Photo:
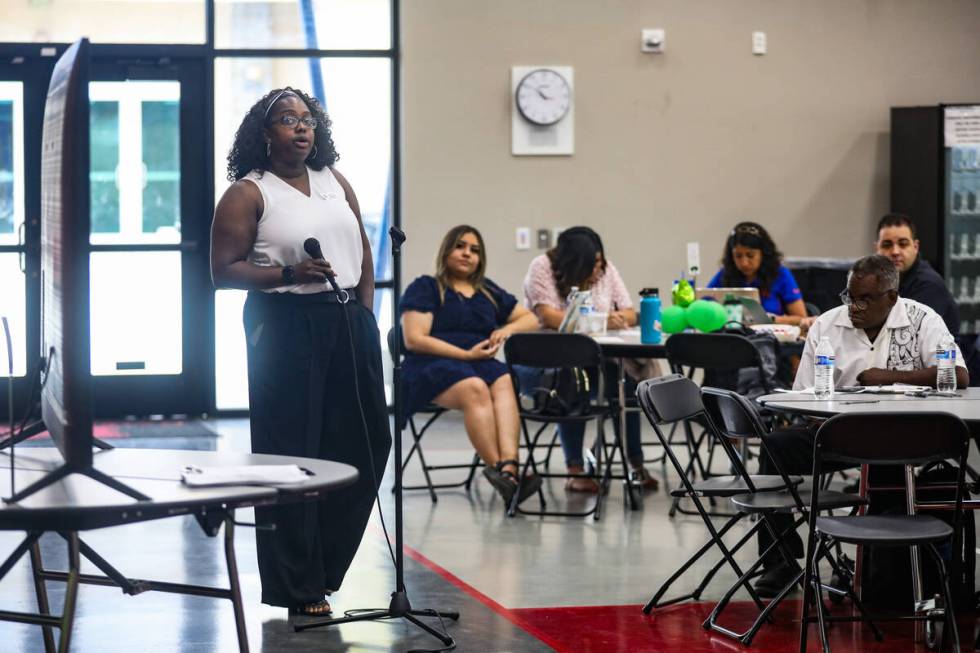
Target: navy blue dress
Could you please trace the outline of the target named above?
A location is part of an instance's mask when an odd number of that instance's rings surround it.
[[[484,286],[494,298],[496,305],[483,293],[478,292],[468,299],[450,288],[445,289],[444,301],[440,302],[438,284],[433,276],[420,276],[407,287],[400,303],[400,312],[413,311],[434,314],[430,335],[466,350],[489,337],[490,333],[506,324],[518,300],[489,280],[484,280]],[[472,377],[478,377],[489,385],[508,372],[505,364],[493,359],[466,361],[406,352],[402,367],[402,385],[404,396],[404,417],[410,415],[457,382]]]

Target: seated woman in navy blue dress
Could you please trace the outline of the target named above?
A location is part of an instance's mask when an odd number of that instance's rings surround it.
[[[708,288],[759,287],[762,307],[774,317],[774,322],[778,323],[799,325],[808,314],[798,284],[789,269],[782,265],[782,256],[771,237],[761,225],[751,222],[743,222],[736,225],[726,241],[722,262],[723,266],[708,283]]]
[[[402,381],[406,417],[430,401],[444,408],[461,410],[469,439],[485,464],[484,474],[509,505],[517,487],[519,422],[518,406],[512,382],[505,365],[494,358],[498,350],[509,334],[539,328],[536,316],[518,303],[516,298],[485,277],[486,259],[482,236],[474,227],[462,225],[450,230],[444,238],[437,257],[436,276],[420,276],[406,288],[400,304],[406,353],[402,368]],[[542,483],[539,477],[531,476],[521,484],[520,502],[535,493]]]

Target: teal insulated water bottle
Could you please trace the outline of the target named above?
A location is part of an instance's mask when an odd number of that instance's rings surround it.
[[[658,344],[662,341],[661,328],[661,302],[658,288],[646,288],[641,291],[640,314],[641,340],[642,344]]]

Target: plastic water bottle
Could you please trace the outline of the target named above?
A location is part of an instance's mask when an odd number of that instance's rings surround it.
[[[956,358],[957,352],[955,343],[952,337],[947,335],[942,338],[937,348],[936,355],[937,374],[936,379],[936,388],[938,392],[954,392],[957,386],[956,377]]]
[[[570,305],[574,300],[579,291],[579,286],[571,286],[570,291],[566,299],[566,306]]]
[[[576,332],[586,334],[590,332],[592,321],[592,315],[594,308],[592,301],[591,291],[579,291],[584,297],[579,308],[579,317],[576,326]]]
[[[828,337],[821,337],[815,353],[814,388],[816,399],[827,400],[833,398],[834,386],[835,354]]]
[[[646,288],[640,291],[641,298],[640,307],[640,324],[641,330],[640,339],[642,344],[658,344],[662,341],[660,318],[661,320],[661,302],[658,288]]]

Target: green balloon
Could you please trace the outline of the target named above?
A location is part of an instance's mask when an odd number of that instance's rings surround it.
[[[687,320],[689,324],[698,330],[706,333],[716,331],[722,328],[727,321],[727,316],[723,306],[717,302],[705,300],[695,300],[687,309]]]
[[[685,330],[688,325],[684,308],[677,305],[673,305],[663,309],[661,317],[661,326],[664,332],[670,334],[679,333]]]
[[[717,331],[722,329],[728,321],[728,317],[723,305],[721,303],[712,301],[713,302],[708,302],[711,308],[710,321],[708,322],[706,332],[712,332]]]

